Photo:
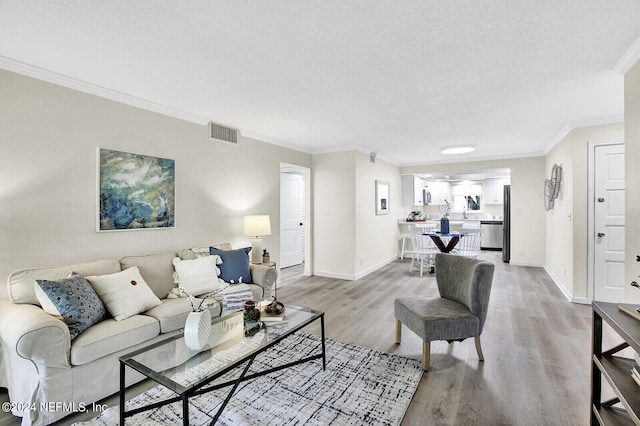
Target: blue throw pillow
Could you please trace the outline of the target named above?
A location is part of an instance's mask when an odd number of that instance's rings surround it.
[[[44,311],[59,317],[67,324],[72,340],[82,332],[94,324],[106,318],[106,308],[88,281],[80,274],[73,272],[67,278],[58,280],[36,280],[35,293]]]
[[[220,276],[225,282],[229,283],[231,282],[238,283],[242,276],[242,283],[252,283],[249,265],[250,261],[249,252],[251,251],[251,247],[233,250],[221,250],[214,247],[210,247],[210,255],[219,255],[223,262],[219,267],[221,272]]]

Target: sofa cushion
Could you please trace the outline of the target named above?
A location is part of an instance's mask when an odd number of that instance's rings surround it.
[[[76,263],[67,265],[31,268],[18,270],[10,274],[7,281],[8,285],[8,293],[9,297],[13,303],[23,303],[39,305],[39,302],[35,293],[35,280],[39,279],[52,280],[61,279],[67,277],[74,271],[84,276],[91,275],[100,275],[113,273],[121,270],[119,261],[115,259],[108,259],[89,262]]]
[[[61,318],[69,328],[71,341],[89,327],[105,318],[107,313],[102,302],[88,281],[80,274],[72,272],[68,278],[57,280],[36,280],[35,293],[44,311],[51,315]]]
[[[210,255],[210,248],[214,247],[220,250],[231,250],[233,246],[229,243],[223,243],[210,246],[192,247],[192,248],[180,250],[177,254],[182,260],[193,259]]]
[[[234,250],[221,250],[215,247],[210,247],[210,255],[218,255],[222,260],[222,264],[220,265],[221,277],[226,283],[238,283],[241,281],[244,283],[251,283],[250,262],[249,253],[252,248],[248,247]]]
[[[173,258],[173,264],[175,269],[178,286],[184,289],[188,295],[195,296],[214,291],[220,287],[219,278],[220,271],[217,265],[222,262],[219,256],[214,256],[211,255],[194,259],[182,260],[178,257]]]
[[[160,300],[151,290],[140,273],[136,265],[123,271],[112,274],[97,276],[90,276],[86,277],[115,320],[119,321],[145,311],[161,304]]]
[[[156,296],[160,299],[164,299],[175,285],[173,279],[173,274],[174,270],[172,261],[176,253],[168,252],[141,256],[131,256],[123,257],[120,261],[121,269],[124,270],[133,266],[137,266],[142,276]]]
[[[169,298],[161,300],[162,304],[147,311],[145,315],[155,318],[160,324],[160,332],[165,333],[184,328],[188,313],[192,312],[192,307],[188,298]],[[219,303],[214,306],[210,305],[208,308],[211,312],[212,319],[220,315],[220,305]],[[199,303],[200,299],[196,298],[194,303]]]
[[[121,321],[117,321],[111,318],[100,322],[87,329],[72,342],[71,349],[71,365],[83,365],[105,356],[134,346],[158,335],[161,330],[157,319],[144,315],[135,315]]]

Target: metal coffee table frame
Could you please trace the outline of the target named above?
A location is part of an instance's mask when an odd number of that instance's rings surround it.
[[[183,407],[183,425],[189,426],[189,398],[215,390],[231,386],[231,388],[210,424],[213,425],[217,421],[235,392],[240,383],[293,366],[318,359],[322,359],[323,365],[323,370],[326,370],[326,353],[324,319],[324,312],[286,305],[287,311],[294,310],[304,311],[313,314],[309,317],[266,344],[249,353],[243,355],[234,362],[209,377],[205,377],[192,386],[186,386],[173,382],[132,358],[178,339],[183,339],[183,333],[174,336],[120,357],[120,389],[119,393],[120,411],[120,425],[125,425],[125,418],[178,401],[182,401]],[[321,353],[313,355],[263,371],[248,375],[246,375],[257,355],[264,352],[287,337],[304,328],[319,319],[321,323]],[[175,392],[178,396],[146,406],[127,411],[125,409],[125,375],[126,367],[129,367]],[[240,367],[243,363],[247,364],[238,378],[223,383],[207,386],[213,381],[232,370]],[[237,312],[213,320],[211,325],[224,321],[232,316],[242,315],[242,312]]]

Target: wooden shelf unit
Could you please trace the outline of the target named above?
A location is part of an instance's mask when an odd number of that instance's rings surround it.
[[[631,376],[631,370],[636,360],[616,355],[628,346],[640,354],[640,321],[619,309],[617,303],[599,302],[595,300],[592,304],[593,310],[591,396],[591,425],[640,425],[640,387]],[[624,339],[623,343],[611,349],[603,350],[602,343],[603,321],[610,325],[616,333]],[[603,377],[616,395],[613,399],[606,401],[601,400],[602,381]],[[626,305],[635,310],[638,305]]]

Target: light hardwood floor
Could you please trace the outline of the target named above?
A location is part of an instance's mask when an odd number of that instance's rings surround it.
[[[540,268],[513,266],[502,262],[499,252],[483,252],[481,257],[496,264],[488,316],[482,337],[485,362],[478,361],[473,339],[454,343],[432,342],[431,370],[424,375],[402,424],[407,425],[585,425],[589,423],[591,306],[572,304],[565,299],[547,274]],[[302,267],[284,268],[279,279],[279,299],[286,303],[310,307],[325,311],[326,337],[420,360],[422,343],[409,329],[403,328],[403,341],[399,346],[394,343],[394,330],[393,302],[395,297],[409,295],[438,296],[435,277],[428,274],[421,278],[417,272],[408,273],[409,259],[396,261],[357,281],[301,276]],[[4,412],[0,417],[0,425],[18,425],[20,420]],[[93,417],[86,414],[65,418],[60,424]],[[102,402],[110,405],[118,403],[113,396]],[[0,395],[0,402],[7,399],[5,390]],[[138,385],[142,391],[149,385]],[[320,333],[318,327],[309,331]]]
[[[591,307],[568,302],[542,268],[515,266],[501,262],[501,252],[482,252],[481,258],[496,264],[488,316],[481,339],[485,361],[478,361],[473,339],[453,343],[433,342],[431,346],[431,370],[424,375],[403,422],[409,425],[589,425]],[[409,260],[399,260],[357,281],[345,281],[315,277],[300,277],[283,270],[279,298],[286,303],[312,306],[326,312],[326,327],[327,337],[421,360],[421,340],[408,329],[403,328],[402,344],[394,344],[395,322],[393,311],[394,297],[409,295],[438,296],[435,276],[408,272]]]

